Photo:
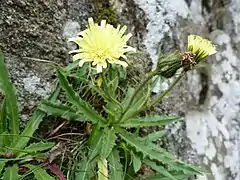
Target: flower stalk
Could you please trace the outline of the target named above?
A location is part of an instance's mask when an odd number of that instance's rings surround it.
[[[162,100],[174,87],[179,81],[186,73],[187,72],[182,72],[174,81],[169,87],[167,90],[166,90],[154,100],[148,105],[148,109],[150,108],[157,103],[161,101],[162,101]]]

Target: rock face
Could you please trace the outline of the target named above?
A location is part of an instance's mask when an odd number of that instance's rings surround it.
[[[173,151],[183,159],[203,164],[210,169],[211,174],[206,177],[198,177],[198,179],[233,180],[240,180],[240,108],[239,104],[240,100],[239,62],[239,27],[239,15],[240,9],[238,5],[239,1],[228,2],[219,0],[215,1],[201,1],[194,0],[188,1],[180,0],[176,1],[164,0],[134,0],[138,7],[145,13],[147,20],[147,33],[145,34],[143,42],[154,64],[157,62],[157,53],[159,50],[165,52],[174,49],[184,49],[186,44],[186,34],[199,34],[209,38],[218,45],[218,51],[217,55],[208,59],[208,68],[201,70],[189,73],[185,80],[181,81],[181,86],[178,86],[172,95],[164,102],[168,104],[168,108],[171,107],[170,112],[185,112],[186,124],[168,127],[169,131],[174,134],[171,138],[173,145]],[[161,91],[163,87],[159,87],[156,91]]]
[[[21,113],[21,117],[23,121],[27,120],[39,100],[50,92],[53,85],[51,76],[53,75],[53,70],[45,61],[49,61],[57,63],[61,65],[66,64],[70,61],[68,53],[66,37],[74,35],[82,26],[85,26],[86,21],[92,9],[91,2],[83,0],[79,1],[75,0],[56,0],[58,1],[40,0],[35,1],[29,0],[1,0],[0,7],[0,47],[4,53],[7,65],[17,89],[18,89],[19,105]]]
[[[157,61],[157,55],[159,51],[166,53],[177,49],[186,50],[187,34],[198,34],[210,39],[218,45],[219,52],[214,56],[208,59],[208,64],[201,69],[190,72],[174,90],[172,94],[166,99],[161,107],[165,112],[178,114],[186,116],[186,122],[169,126],[169,148],[180,158],[186,161],[198,163],[208,168],[211,173],[205,177],[198,177],[199,180],[240,180],[240,85],[239,72],[240,66],[238,62],[240,57],[240,6],[240,0],[229,1],[221,0],[210,1],[206,0],[119,0],[111,1],[112,6],[118,16],[118,20],[129,26],[128,30],[134,34],[132,43],[148,52],[154,68]],[[6,57],[6,61],[14,82],[18,90],[21,114],[22,120],[27,120],[30,113],[40,98],[48,94],[52,87],[52,69],[44,62],[51,61],[62,65],[66,64],[71,60],[67,52],[71,45],[67,43],[66,39],[74,35],[85,26],[87,19],[95,8],[90,0],[58,0],[54,1],[46,0],[1,0],[0,7],[0,46]],[[169,85],[170,80],[156,86],[155,92],[159,93]]]

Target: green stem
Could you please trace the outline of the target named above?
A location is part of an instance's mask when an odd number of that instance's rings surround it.
[[[166,91],[165,91],[154,100],[148,105],[148,109],[163,99],[173,88],[185,74],[185,72],[182,72],[174,81]]]
[[[138,94],[149,80],[150,80],[156,75],[159,73],[156,69],[155,71],[149,73],[147,77],[137,88],[134,92],[132,96],[131,97],[130,101],[128,102],[130,102],[127,107],[124,111],[121,116],[117,122],[121,122],[123,117],[124,117],[125,114],[131,106],[133,102],[134,97],[138,95]]]

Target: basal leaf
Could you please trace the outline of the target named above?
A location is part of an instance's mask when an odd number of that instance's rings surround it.
[[[2,172],[4,168],[6,161],[2,160],[0,162],[0,178],[2,176]]]
[[[19,153],[18,157],[22,156],[28,153],[34,153],[44,151],[49,149],[53,147],[56,144],[53,142],[40,142],[36,143],[33,143],[28,146],[25,148],[24,148],[23,152]]]
[[[0,50],[0,73],[1,71],[0,80],[0,90],[2,90],[5,96],[5,99],[7,107],[9,118],[8,124],[9,124],[10,133],[13,134],[19,134],[19,124],[18,105],[17,98],[16,94],[15,89],[9,78],[9,74],[6,67],[4,62],[4,58],[2,53]],[[18,136],[14,136],[13,139],[16,139],[17,137]]]
[[[59,104],[61,103],[56,103],[45,100],[39,105],[39,109],[45,112],[49,115],[58,116],[56,117],[61,117],[68,120],[83,121],[85,120],[83,115],[78,114],[73,108],[67,105]]]
[[[103,159],[107,158],[112,150],[112,149],[115,145],[115,140],[116,142],[117,136],[116,137],[115,132],[114,128],[109,129],[107,126],[104,130],[103,138],[103,142],[104,146],[102,146],[101,155],[101,156]]]
[[[154,159],[162,162],[163,163],[167,164],[171,164],[175,161],[174,160],[160,153],[153,149],[151,148],[153,147],[149,146],[149,143],[147,144],[146,145],[147,141],[141,141],[141,138],[136,137],[130,133],[125,130],[122,129],[118,131],[121,138],[125,141],[130,145],[135,148],[137,152],[141,152],[143,155],[143,157],[149,157],[150,159]]]
[[[144,137],[144,139],[148,140],[148,141],[152,142],[156,141],[163,136],[164,136],[165,132],[164,130],[160,131],[153,132]]]
[[[189,180],[189,177],[192,175],[186,174],[182,173],[184,172],[174,171],[169,171],[170,174],[177,180]],[[157,174],[147,178],[150,180],[170,180],[169,177],[163,176],[165,175],[159,174],[157,172]]]
[[[129,88],[129,90],[127,93],[125,98],[122,103],[123,103],[124,108],[124,112],[122,118],[121,117],[121,122],[124,122],[129,120],[129,118],[132,118],[139,114],[138,113],[142,111],[143,108],[148,100],[151,93],[151,89],[149,84],[146,84],[146,88],[145,86],[142,90],[138,91],[137,96],[136,93],[137,90],[132,88]],[[129,98],[127,101],[126,98]]]
[[[38,109],[33,113],[33,114],[30,120],[29,121],[21,134],[21,136],[19,136],[19,138],[14,141],[13,142],[11,145],[12,148],[19,149],[23,149],[27,144],[30,138],[38,128],[40,123],[41,123],[46,113]],[[60,86],[57,86],[55,90],[53,92],[48,98],[49,101],[55,101],[58,95],[60,90]]]
[[[7,129],[8,125],[7,114],[7,109],[5,97],[2,104],[2,106],[0,114],[0,133],[2,133],[8,130],[8,127]]]
[[[11,147],[17,149],[21,149],[25,147],[30,138],[34,133],[38,127],[42,120],[45,115],[45,113],[43,111],[39,110],[37,110],[33,115],[30,120],[27,124],[25,128],[17,140],[18,141],[13,141]]]
[[[55,178],[49,175],[46,170],[41,168],[41,167],[29,164],[25,165],[23,165],[29,168],[32,172],[34,175],[36,179],[37,180],[55,180]]]
[[[108,157],[110,173],[109,179],[112,180],[122,180],[123,178],[123,167],[121,163],[120,164],[120,159],[119,152],[115,146],[111,152]]]
[[[3,176],[3,180],[19,180],[18,171],[18,167],[15,163],[13,166],[9,167],[6,168],[4,173]]]
[[[75,105],[78,110],[81,114],[84,114],[84,116],[87,120],[93,122],[91,123],[105,122],[104,118],[99,115],[88,103],[79,97],[79,96],[73,89],[69,84],[66,78],[61,72],[58,68],[57,71],[57,76],[62,87],[66,93],[68,100],[74,105]]]
[[[86,160],[79,162],[80,168],[78,171],[77,173],[76,171],[75,179],[80,180],[85,180],[89,179],[90,175],[91,168],[91,164],[96,158],[100,154],[101,150],[104,145],[102,142],[102,132],[97,142],[94,143],[96,144],[92,144],[88,152],[88,155]]]
[[[130,102],[132,96],[133,96],[135,89],[131,87],[128,87],[127,91],[126,92],[125,96],[121,103],[124,109],[126,109]]]
[[[120,125],[123,127],[129,128],[138,127],[142,127],[155,126],[159,126],[166,125],[173,122],[178,121],[183,119],[182,117],[172,116],[151,116],[149,117],[143,117],[130,119],[122,124]]]
[[[133,166],[135,173],[138,172],[141,167],[142,163],[140,157],[137,155],[133,154]]]
[[[198,174],[203,175],[203,169],[193,166],[191,166],[183,162],[179,161],[178,161],[174,164],[173,169],[180,171],[180,170],[184,172],[186,174],[193,174],[191,175]]]
[[[149,166],[154,170],[163,175],[164,175],[164,176],[169,178],[169,180],[178,180],[173,176],[170,174],[172,173],[168,173],[170,172],[162,166],[156,164],[156,162],[151,161],[147,159],[146,159],[142,162],[145,164],[148,166]]]
[[[168,165],[172,168],[176,170],[182,171],[187,173],[198,174],[202,174],[201,170],[198,169],[200,168],[194,167],[193,167],[180,161],[176,159],[169,153],[163,150],[163,149],[159,147],[158,148],[156,144],[149,142],[141,138],[136,137],[125,130],[121,129],[122,130],[119,129],[118,131],[121,138],[125,141],[131,146],[134,147],[137,152],[141,152],[143,155],[143,157],[149,157],[150,159],[158,161],[164,164]]]
[[[4,150],[3,151],[3,154],[5,150],[6,152],[6,147],[9,147],[11,145],[12,139],[12,135],[10,135],[8,131],[6,131],[0,134],[0,151]]]

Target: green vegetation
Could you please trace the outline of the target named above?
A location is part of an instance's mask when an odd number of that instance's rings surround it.
[[[178,180],[179,177],[184,178],[197,174],[201,174],[198,168],[188,165],[178,160],[168,152],[157,145],[155,141],[163,136],[163,131],[155,132],[142,138],[139,133],[139,128],[153,126],[162,126],[182,119],[181,117],[160,115],[148,116],[150,115],[139,116],[157,102],[151,99],[151,91],[154,86],[152,78],[158,74],[158,71],[150,72],[147,78],[135,87],[128,87],[120,86],[121,82],[126,81],[121,75],[126,73],[119,65],[111,65],[99,76],[103,79],[100,87],[96,81],[92,81],[97,76],[96,71],[86,64],[83,68],[70,71],[70,72],[56,66],[58,80],[65,93],[67,101],[60,103],[61,99],[55,102],[45,100],[38,108],[50,115],[58,116],[72,121],[87,122],[91,123],[91,131],[90,135],[84,156],[80,157],[76,157],[74,167],[76,168],[69,179],[106,179],[127,179],[136,177],[143,164],[147,165],[157,172],[152,178],[160,174],[164,177],[174,180]],[[74,90],[68,79],[73,77],[81,80],[80,86],[74,88],[90,92],[94,97],[100,99],[102,107],[96,111],[97,107],[94,102],[84,97],[90,97],[85,95],[82,97],[78,95],[84,92]],[[160,102],[164,95],[159,98],[157,98]]]
[[[44,140],[29,143],[29,141],[38,127],[40,123],[45,115],[44,111],[37,110],[33,115],[22,132],[19,131],[19,123],[18,106],[16,93],[14,87],[10,81],[9,75],[5,66],[4,61],[3,55],[0,51],[0,89],[4,96],[1,108],[0,117],[0,175],[1,179],[6,180],[15,180],[27,178],[31,177],[32,178],[34,177],[38,180],[53,179],[53,177],[48,174],[44,168],[46,165],[46,163],[41,163],[39,159],[46,159],[47,161],[48,156],[46,151],[52,148],[56,144],[52,142],[42,141]],[[49,101],[53,100],[56,92],[55,90],[52,95],[48,99]]]
[[[216,53],[216,47],[212,42],[199,36],[193,35],[188,36],[188,51],[183,53],[175,52],[171,54],[159,54],[159,61],[156,68],[148,73],[144,78],[133,83],[129,83],[132,79],[128,78],[127,59],[127,53],[131,52],[132,57],[136,55],[135,48],[126,45],[131,34],[124,35],[127,26],[115,28],[103,21],[98,25],[89,17],[89,27],[73,40],[77,43],[79,49],[72,50],[74,62],[64,68],[51,65],[56,69],[57,85],[50,96],[40,102],[31,118],[21,133],[19,129],[19,117],[17,97],[14,87],[11,82],[5,65],[2,53],[0,53],[0,89],[4,96],[2,103],[0,115],[0,172],[2,180],[25,180],[29,179],[46,180],[55,179],[54,175],[61,180],[65,180],[64,173],[68,180],[88,180],[92,179],[105,180],[120,180],[137,179],[140,173],[148,169],[154,173],[148,175],[147,179],[183,180],[196,175],[201,175],[202,171],[198,168],[187,164],[177,159],[169,152],[155,142],[163,137],[165,132],[161,130],[143,136],[140,132],[142,127],[163,126],[184,119],[177,116],[169,116],[149,113],[152,107],[163,99],[186,73],[210,55]],[[63,152],[59,150],[60,142],[55,143],[32,137],[45,116],[49,116],[64,120],[64,122],[70,121],[83,124],[87,127],[82,135],[86,140],[84,144],[80,137],[78,143],[72,143],[69,149],[71,158],[64,154],[61,161],[56,157]],[[181,72],[169,88],[156,97],[152,98],[151,93],[159,77],[169,78],[175,76],[177,71]],[[102,19],[103,15],[98,17]]]

